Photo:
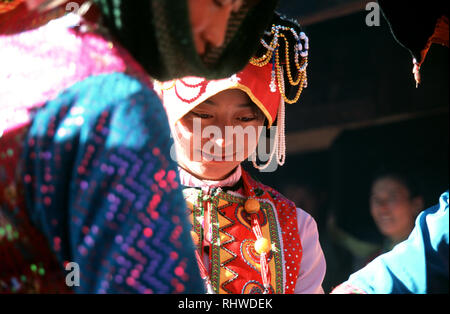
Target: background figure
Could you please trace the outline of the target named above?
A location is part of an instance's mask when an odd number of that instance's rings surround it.
[[[348,280],[333,291],[335,293],[448,293],[449,220],[448,215],[448,179],[446,185],[447,191],[442,194],[438,204],[420,213],[415,222],[415,226],[408,239],[400,243],[390,251],[378,257],[362,269],[350,276]],[[419,10],[411,6],[405,1],[386,1],[378,0],[395,40],[410,52],[412,57],[414,79],[417,87],[421,80],[420,69],[433,43],[449,47],[449,32],[448,9],[444,1],[429,1]],[[427,161],[426,157],[431,156],[444,157],[448,151],[448,138],[434,150],[416,150],[423,153],[425,158],[421,158],[421,164]],[[448,165],[448,161],[436,167],[440,170],[430,183],[436,184],[442,173],[448,178],[448,172],[444,170]],[[434,129],[435,125],[428,126],[420,125],[420,134],[428,129]],[[437,137],[445,139],[448,132],[437,132]],[[384,225],[382,229],[390,234],[394,234],[392,229]],[[438,84],[440,80],[434,80],[431,85]],[[420,169],[421,165],[417,165],[415,168]],[[405,138],[411,139],[411,135]],[[424,104],[429,105],[428,101]]]
[[[409,178],[403,174],[392,172],[386,172],[378,175],[374,180],[371,188],[370,205],[370,212],[379,230],[386,238],[384,242],[382,253],[391,250],[393,246],[404,240],[408,237],[414,226],[414,222],[417,216],[424,206],[424,201],[417,185],[411,177]]]

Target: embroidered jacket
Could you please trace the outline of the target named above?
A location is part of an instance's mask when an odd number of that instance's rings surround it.
[[[210,243],[209,257],[210,280],[215,293],[262,293],[264,289],[261,277],[260,257],[254,246],[256,238],[252,230],[250,214],[245,210],[245,203],[249,198],[257,200],[261,206],[257,214],[263,237],[269,240],[270,248],[268,255],[268,264],[270,272],[270,293],[293,293],[299,273],[302,255],[302,248],[298,230],[296,208],[294,204],[275,190],[256,181],[246,172],[242,170],[242,190],[244,195],[230,191],[226,192],[221,187],[213,188],[206,192],[196,188],[185,188],[184,193],[188,206],[193,227],[193,239],[199,249],[203,248],[204,238],[209,237],[206,242]]]

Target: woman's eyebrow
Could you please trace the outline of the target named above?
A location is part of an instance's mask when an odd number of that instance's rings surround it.
[[[207,99],[202,103],[210,105],[215,105],[217,104],[213,101],[209,99]]]
[[[243,107],[247,108],[248,107],[252,107],[253,105],[253,103],[251,102],[246,102],[248,103],[243,103],[237,106],[239,107]]]
[[[237,106],[237,107],[244,108],[252,107],[253,105],[254,104],[250,101],[248,102],[242,103],[238,105]],[[209,105],[213,105],[213,106],[217,105],[217,103],[209,99],[208,99],[203,102],[203,103]]]

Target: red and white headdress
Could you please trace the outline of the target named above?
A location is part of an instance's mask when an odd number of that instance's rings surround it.
[[[155,89],[160,96],[168,115],[170,125],[173,127],[177,121],[197,106],[209,98],[223,91],[230,89],[238,89],[244,91],[253,102],[264,114],[268,121],[269,128],[277,121],[275,143],[268,162],[262,166],[253,163],[255,167],[262,170],[270,164],[276,153],[278,165],[284,164],[285,154],[285,132],[284,128],[285,114],[285,102],[290,103],[297,102],[302,91],[307,85],[307,77],[306,73],[309,44],[307,36],[302,32],[298,33],[296,29],[288,26],[273,25],[271,31],[265,33],[265,37],[261,40],[263,55],[253,57],[244,69],[230,77],[216,80],[209,80],[198,77],[186,77],[164,82],[155,82]],[[298,88],[293,99],[287,98],[285,84],[290,88]],[[281,57],[280,52],[284,46]],[[297,75],[292,75],[293,71]]]
[[[228,78],[216,80],[208,80],[204,78],[194,77],[187,77],[170,81],[159,83],[158,90],[161,96],[169,118],[170,124],[173,125],[186,114],[203,102],[209,98],[223,91],[230,89],[238,89],[244,91],[260,110],[263,112],[267,119],[270,127],[276,119],[278,109],[281,97],[279,90],[269,91],[268,84],[271,78],[271,72],[272,68],[271,64],[261,67],[248,64],[242,71]]]

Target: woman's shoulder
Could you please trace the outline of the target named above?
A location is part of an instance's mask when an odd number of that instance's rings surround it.
[[[278,202],[282,202],[286,203],[290,206],[295,206],[294,202],[289,199],[276,189],[259,181],[258,180],[253,178],[257,186],[257,189],[261,189],[262,191],[267,192],[274,201]]]
[[[295,209],[297,218],[303,224],[316,224],[315,220],[311,214],[299,207],[291,200],[276,189],[261,182],[255,180],[260,188],[268,193],[274,201],[278,202],[282,202],[286,204],[287,204],[294,209]]]
[[[272,187],[263,183],[259,180],[247,172],[243,170],[249,176],[252,185],[255,185],[254,190],[257,195],[263,195],[265,191],[277,204],[282,203],[290,207],[296,211],[296,216],[300,219],[306,223],[312,223],[316,224],[314,218],[306,211],[301,208],[297,207],[295,203],[275,188]]]

